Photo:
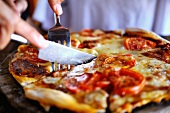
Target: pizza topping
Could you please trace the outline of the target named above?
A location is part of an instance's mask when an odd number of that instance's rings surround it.
[[[84,41],[83,43],[79,44],[78,48],[87,48],[91,49],[97,46],[98,42],[98,40],[93,40],[89,41]]]
[[[43,60],[38,58],[38,52],[37,48],[33,47],[34,46],[25,45],[21,45],[21,47],[20,45],[18,49],[19,53],[14,55],[16,56],[14,57],[19,58],[23,57],[21,58],[35,64],[36,63],[46,63],[49,61]]]
[[[34,54],[38,54],[38,51],[35,47],[27,45],[21,45],[20,47],[19,45],[18,51],[21,53]]]
[[[47,63],[49,61],[43,60],[38,58],[38,54],[33,54],[35,53],[31,54],[27,54],[25,53],[21,55],[20,53],[21,56],[19,56],[24,58],[21,58],[35,64],[38,63]]]
[[[82,36],[89,36],[87,37],[92,36],[90,37],[100,36],[106,33],[101,30],[95,30],[89,29],[85,29],[81,31],[80,34]]]
[[[10,71],[12,71],[16,74],[18,75],[22,75],[30,77],[36,77],[38,75],[42,76],[45,75],[49,74],[50,72],[51,71],[46,68],[48,67],[42,66],[38,66],[35,64],[29,62],[29,61],[21,59],[18,59],[16,60],[12,62],[11,61],[10,67]]]
[[[83,29],[80,33],[81,36],[92,36],[92,34],[93,30],[91,29]]]
[[[103,81],[99,81],[96,83],[96,87],[105,88],[109,86],[110,85],[110,81],[106,80],[108,81],[104,80]]]
[[[99,108],[101,111],[102,109],[101,113],[102,112],[106,111],[104,110],[104,111],[102,110],[104,108],[104,109],[107,108],[108,107],[107,104],[107,99],[109,95],[108,94],[106,91],[99,89],[95,89],[97,90],[94,90],[90,92],[86,92],[82,91],[78,93],[74,94],[71,94],[81,103],[85,103],[95,108]],[[90,113],[92,112],[88,112],[86,113]]]
[[[82,84],[83,85],[91,78],[89,77],[93,75],[89,73],[86,73],[78,76],[67,78],[67,80],[65,84],[67,89],[74,93],[77,93],[81,91]]]
[[[66,84],[66,88],[71,91],[71,92],[76,93],[80,92],[82,90],[87,91],[91,91],[97,88],[103,88],[109,85],[111,83],[107,81],[103,81],[104,77],[105,77],[104,74],[101,73],[96,71],[94,74],[90,73],[86,73],[78,76],[72,77],[67,79]]]
[[[130,70],[125,68],[121,68],[121,69],[117,71],[118,70],[114,71],[109,69],[106,74],[108,74],[105,76],[108,76],[114,88],[113,92],[116,94],[123,95],[131,94],[132,95],[137,94],[142,90],[145,85],[145,81],[146,81],[144,76],[141,74],[135,71]]]
[[[46,75],[50,73],[52,71],[51,64],[50,62],[43,60],[38,58],[38,51],[35,47],[27,45],[22,45],[20,46],[19,46],[18,50],[19,52],[15,54],[15,59],[12,60],[10,64],[10,71],[12,71],[16,74],[18,75],[22,75],[30,77],[36,77]]]
[[[130,68],[136,65],[136,60],[133,56],[132,54],[119,55],[115,55],[109,56],[105,54],[101,54],[103,55],[99,55],[96,60],[95,63],[95,67],[110,68],[108,67],[113,68],[118,67],[123,68],[121,67],[126,68]]]
[[[95,108],[106,108],[107,106],[107,99],[108,95],[107,92],[106,92],[102,90],[95,90],[91,92],[87,92],[89,93],[85,95],[85,97],[84,102],[87,103]]]
[[[148,51],[144,53],[142,53],[143,55],[148,57],[155,58],[159,60],[163,61],[170,64],[170,51],[169,47],[170,49],[170,44],[165,44],[167,45],[162,45],[161,49],[154,50],[152,51]]]
[[[103,65],[109,65],[111,67],[115,67],[113,66],[118,65],[122,67],[127,68],[133,67],[136,63],[136,59],[134,58],[132,54],[127,54],[125,55],[117,55],[109,57],[104,60]]]
[[[71,46],[77,48],[78,48],[78,47],[80,43],[80,41],[79,40],[75,38],[71,38]]]
[[[124,44],[124,45],[127,50],[133,50],[131,51],[135,50],[139,51],[144,49],[155,48],[156,47],[156,43],[155,42],[142,38],[138,37],[136,38],[126,38]]]
[[[97,71],[93,74],[88,73],[74,77],[68,78],[68,80],[66,82],[66,88],[72,92],[73,93],[77,93],[83,90],[86,91],[93,91],[93,90],[98,88],[105,89],[111,88],[110,84],[111,86],[112,84],[113,88],[112,91],[117,94],[122,95],[133,94],[131,95],[137,94],[142,90],[145,84],[145,77],[141,74],[137,72],[127,69],[123,68],[114,71],[109,68],[107,69],[105,69],[103,73],[97,72]]]

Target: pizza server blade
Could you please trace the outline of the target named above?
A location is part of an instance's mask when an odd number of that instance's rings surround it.
[[[17,34],[12,34],[11,36],[11,40],[13,40],[21,43],[25,43],[25,44],[29,42],[23,37]]]
[[[95,58],[96,58],[96,56],[91,54],[86,53],[72,48],[70,47],[65,46],[58,43],[53,42],[48,40],[46,40],[49,45],[48,46],[48,47],[40,49],[39,50],[38,58],[52,62],[61,63],[59,64],[64,64],[77,65],[89,62]]]

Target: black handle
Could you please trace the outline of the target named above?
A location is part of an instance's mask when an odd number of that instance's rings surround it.
[[[55,15],[56,22],[55,26],[61,26],[60,21],[60,19],[58,15],[56,13]]]

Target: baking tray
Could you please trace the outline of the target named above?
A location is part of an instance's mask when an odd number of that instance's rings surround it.
[[[0,103],[0,113],[42,113],[73,113],[73,112],[65,110],[62,110],[55,107],[52,107],[49,112],[44,111],[44,110],[39,104],[37,101],[35,101],[25,98],[23,89],[22,88],[16,81],[9,72],[8,68],[9,62],[17,50],[17,48],[21,43],[13,41],[11,41],[9,45],[2,51],[0,51],[0,56],[1,54],[0,61]],[[170,111],[170,101],[163,101],[160,103],[151,103],[146,105],[142,107],[136,108],[134,111],[133,109],[133,113],[169,113]],[[106,112],[109,113],[109,111]]]

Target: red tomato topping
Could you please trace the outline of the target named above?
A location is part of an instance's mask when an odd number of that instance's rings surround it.
[[[37,63],[45,63],[50,62],[42,59],[39,59],[37,55],[24,54],[22,57],[24,57],[22,58],[30,62]]]
[[[108,88],[116,94],[121,95],[133,94],[131,95],[137,94],[142,90],[145,84],[145,77],[141,74],[135,71],[130,70],[125,68],[121,68],[121,69],[116,71],[110,70],[109,68],[104,70],[104,73],[96,72],[93,74],[87,73],[77,76],[69,78],[68,78],[65,84],[66,88],[71,92],[73,93],[77,93],[83,90],[84,91],[91,91],[96,89],[97,88],[104,88],[108,89]],[[111,89],[112,88],[114,89]]]
[[[96,47],[98,42],[99,41],[96,40],[92,41],[84,41],[83,43],[79,44],[78,48],[89,48],[90,49]]]
[[[93,75],[89,73],[85,73],[85,74],[73,77],[67,79],[66,84],[66,88],[71,91],[71,92],[76,93],[80,91],[81,91],[82,84],[83,86],[89,79],[89,78]]]
[[[37,63],[47,63],[48,61],[41,59],[38,58],[38,52],[37,48],[31,46],[27,46],[23,45],[25,46],[20,46],[18,51],[21,53],[24,53],[19,55],[21,56],[19,57],[23,57],[21,58],[30,62]]]
[[[80,43],[82,44],[79,44],[78,48],[85,48],[85,44],[84,43]]]
[[[155,48],[156,47],[156,43],[152,41],[142,38],[137,38],[139,37],[135,38],[129,38],[125,39],[124,45],[127,50],[138,50],[138,51],[149,48]]]
[[[135,71],[130,70],[125,68],[122,68],[118,71],[110,71],[108,72],[107,70],[107,75],[109,78],[114,88],[113,92],[120,95],[134,94],[138,94],[143,88],[145,85],[145,81],[146,81],[144,76],[141,74]]]
[[[96,87],[104,88],[109,86],[110,85],[110,81],[100,81],[96,83]]]
[[[71,92],[76,93],[80,92],[82,90],[86,91],[93,90],[98,87],[102,88],[107,86],[111,83],[108,81],[103,81],[104,76],[105,78],[104,74],[103,74],[99,72],[95,72],[94,74],[86,73],[85,74],[70,78],[68,78],[68,80],[66,82],[66,88],[71,91]]]

